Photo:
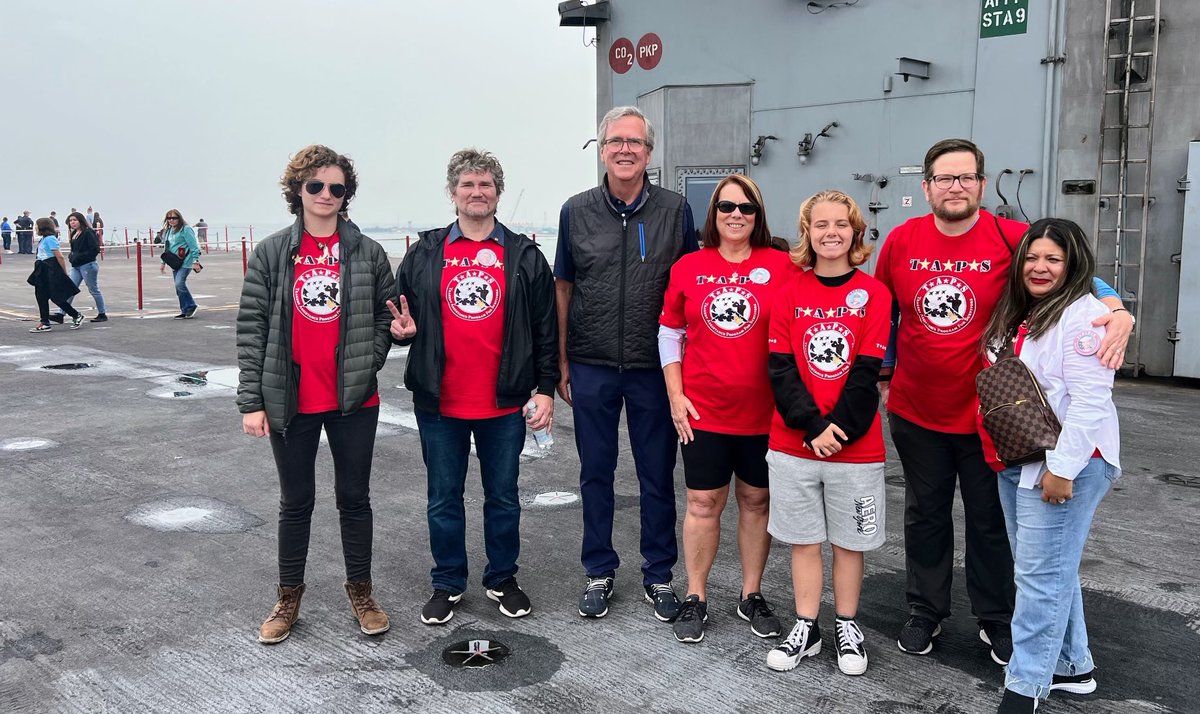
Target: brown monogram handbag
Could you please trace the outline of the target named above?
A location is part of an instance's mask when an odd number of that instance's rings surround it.
[[[1044,460],[1046,451],[1055,448],[1061,429],[1061,424],[1047,402],[1041,388],[1033,374],[1019,358],[1020,346],[1024,339],[1025,329],[1023,324],[1017,337],[1015,350],[1011,343],[995,364],[981,371],[976,378],[983,429],[993,441],[997,454],[1004,465],[1010,467]]]

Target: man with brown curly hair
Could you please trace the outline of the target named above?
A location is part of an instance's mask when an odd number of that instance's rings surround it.
[[[269,436],[279,477],[281,495],[278,534],[279,596],[271,614],[259,629],[258,640],[267,645],[286,639],[299,614],[315,493],[315,460],[322,428],[326,433],[334,464],[334,478],[347,580],[345,587],[362,633],[376,635],[389,630],[389,620],[371,593],[372,517],[368,486],[380,403],[375,375],[385,362],[391,345],[389,299],[395,293],[391,267],[384,249],[339,215],[353,199],[358,184],[351,159],[320,145],[303,148],[290,161],[281,179],[284,197],[296,219],[293,225],[268,237],[255,248],[247,268],[237,321],[237,341],[240,376],[237,401],[245,433],[257,437]]]

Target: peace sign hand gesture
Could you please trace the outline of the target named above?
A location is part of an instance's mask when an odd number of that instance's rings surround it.
[[[393,301],[388,300],[386,304],[393,317],[390,327],[391,335],[399,340],[412,338],[417,333],[417,327],[409,312],[408,304],[406,299],[402,294],[399,298],[400,306],[398,310]]]

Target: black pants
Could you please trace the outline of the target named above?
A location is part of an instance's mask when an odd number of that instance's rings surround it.
[[[48,276],[44,279],[38,280],[35,286],[35,298],[39,311],[40,322],[44,324],[50,324],[50,316],[49,303],[51,302],[49,286],[50,280]],[[79,315],[78,311],[68,301],[62,302],[54,301],[55,305],[63,312],[73,318]],[[53,270],[58,271],[62,269],[58,266],[53,266]]]
[[[972,434],[945,434],[926,429],[889,412],[890,432],[902,462],[905,478],[905,541],[907,576],[906,597],[911,614],[939,621],[950,615],[954,541],[952,509],[957,474],[965,515],[965,565],[967,590],[975,617],[981,622],[1010,623],[1015,599],[1013,561],[998,493],[996,474],[986,465],[979,436]]]
[[[333,459],[336,504],[338,509],[347,582],[371,580],[373,515],[368,494],[374,443],[379,411],[378,406],[361,409],[344,417],[339,411],[296,415],[288,426],[286,440],[280,432],[271,431],[270,438],[279,476],[281,493],[278,532],[279,583],[284,586],[303,584],[310,536],[311,517],[315,501],[315,461],[322,427],[324,427]]]

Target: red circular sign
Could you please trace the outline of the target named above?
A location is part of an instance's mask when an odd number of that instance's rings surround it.
[[[634,48],[632,43],[628,38],[621,37],[614,41],[610,47],[609,58],[610,66],[615,73],[622,74],[626,73],[634,65]]]
[[[640,67],[645,70],[652,70],[658,65],[662,57],[662,40],[656,33],[646,33],[639,41],[636,48],[636,58]]]

